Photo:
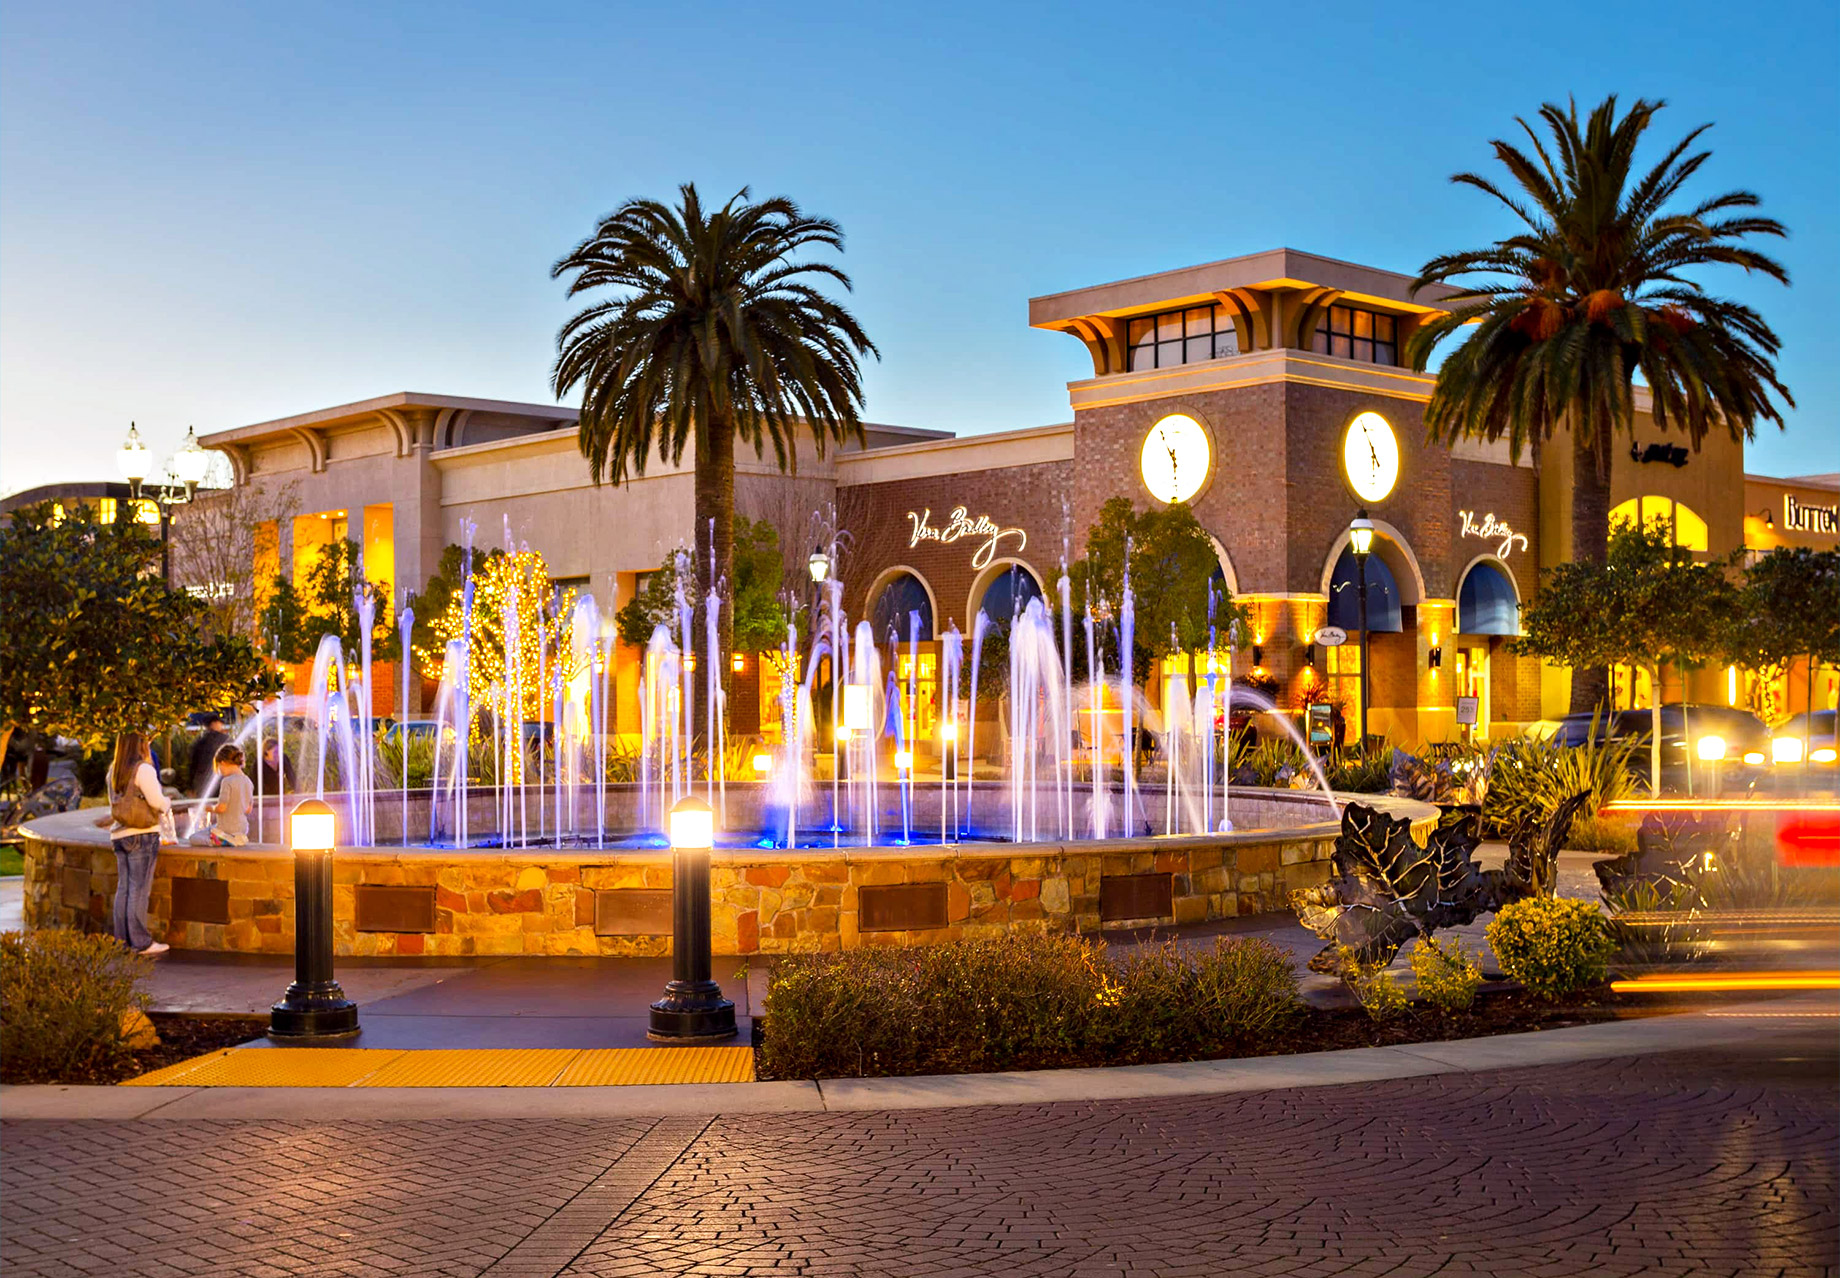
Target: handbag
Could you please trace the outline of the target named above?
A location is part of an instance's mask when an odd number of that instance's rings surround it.
[[[160,825],[160,816],[140,790],[137,784],[132,784],[126,792],[112,797],[110,807],[111,818],[124,827],[132,829],[148,829]]]

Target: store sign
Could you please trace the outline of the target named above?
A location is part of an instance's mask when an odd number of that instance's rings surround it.
[[[209,583],[185,586],[186,592],[196,598],[209,602],[229,599],[235,596],[235,588],[232,582],[220,581]]]
[[[1331,626],[1324,626],[1317,629],[1312,639],[1316,645],[1324,647],[1335,647],[1344,644],[1348,637],[1346,631],[1339,627]]]
[[[930,524],[930,508],[917,512],[907,511],[911,526],[910,548],[919,546],[923,542],[954,543],[967,538],[982,540],[971,560],[972,569],[985,569],[994,559],[1003,538],[1014,538],[1017,553],[1027,547],[1026,533],[1020,528],[999,526],[987,515],[969,517],[966,506],[955,507],[943,527]]]
[[[1787,530],[1832,533],[1840,533],[1840,506],[1826,506],[1805,504],[1792,495],[1785,494],[1783,500],[1784,506],[1783,525]]]
[[[1471,510],[1463,510],[1458,512],[1461,519],[1460,536],[1498,541],[1496,552],[1497,558],[1506,559],[1517,543],[1524,552],[1528,547],[1528,539],[1503,521],[1498,521],[1493,512],[1485,513],[1479,521]]]

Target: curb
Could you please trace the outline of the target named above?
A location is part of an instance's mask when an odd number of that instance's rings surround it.
[[[1522,1068],[1725,1046],[1795,1033],[1840,1018],[1840,1000],[1822,993],[1701,1011],[1561,1029],[1455,1041],[1177,1064],[897,1078],[567,1088],[366,1088],[146,1087],[18,1085],[0,1086],[0,1117],[9,1120],[380,1120],[654,1116],[691,1114],[877,1111],[1150,1099],[1364,1083],[1439,1074]]]

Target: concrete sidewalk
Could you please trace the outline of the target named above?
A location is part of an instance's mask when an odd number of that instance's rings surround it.
[[[405,1088],[244,1088],[15,1086],[0,1088],[0,1117],[7,1119],[469,1119],[927,1109],[1204,1095],[1333,1085],[1707,1049],[1805,1032],[1810,1025],[1840,1025],[1840,998],[1820,992],[1700,1012],[1443,1043],[1163,1065],[904,1078],[611,1087]]]

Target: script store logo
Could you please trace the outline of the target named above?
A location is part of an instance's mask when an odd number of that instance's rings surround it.
[[[911,527],[910,549],[927,541],[950,544],[969,538],[982,540],[971,559],[972,569],[981,570],[993,562],[1002,539],[1014,537],[1016,553],[1026,548],[1026,533],[1020,528],[999,526],[986,514],[970,517],[963,505],[954,508],[943,527],[930,524],[930,508],[917,512],[907,512]]]

